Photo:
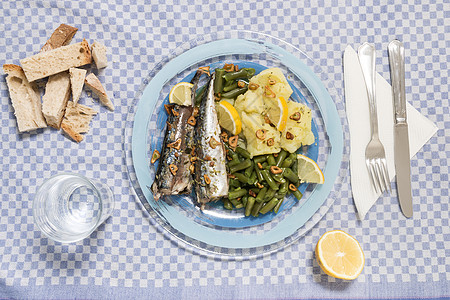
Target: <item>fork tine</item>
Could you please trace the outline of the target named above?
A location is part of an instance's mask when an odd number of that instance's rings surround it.
[[[372,186],[375,190],[377,193],[377,188],[374,177],[371,162],[370,164],[369,160],[366,160],[366,164],[368,171],[369,175],[372,185]]]
[[[387,184],[386,186],[386,181],[384,177],[384,174],[382,165],[382,161],[383,160],[379,159],[377,161],[377,168],[380,181],[380,184],[382,188],[382,193],[386,192],[388,189]]]
[[[390,177],[389,176],[387,168],[385,159],[381,159],[381,165],[383,172],[384,181],[387,188],[386,189],[387,192],[390,193],[391,193]]]
[[[382,194],[384,191],[384,186],[381,175],[381,171],[380,169],[378,160],[375,160],[374,164],[373,165],[375,175],[379,189],[379,190]]]
[[[376,162],[375,160],[371,160],[370,162],[371,172],[374,184],[375,190],[375,192],[382,192],[382,187],[380,184],[380,182],[377,169],[376,166]]]

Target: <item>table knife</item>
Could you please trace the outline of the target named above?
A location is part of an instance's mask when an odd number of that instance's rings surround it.
[[[411,187],[410,164],[410,156],[409,143],[408,128],[406,110],[405,83],[404,45],[398,40],[393,40],[388,46],[389,59],[393,99],[394,117],[394,156],[396,176],[398,196],[400,205],[402,212],[407,218],[412,217],[413,211]]]

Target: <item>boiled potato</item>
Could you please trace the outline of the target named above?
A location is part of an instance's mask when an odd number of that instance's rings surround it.
[[[238,112],[255,113],[260,114],[265,111],[266,107],[262,96],[263,91],[258,89],[254,91],[250,90],[249,90],[244,94],[237,97],[234,105],[236,109]]]
[[[264,98],[275,98],[282,97],[287,100],[291,95],[293,91],[290,86],[282,72],[279,68],[270,68],[265,70],[264,70],[257,75],[251,78],[250,82],[258,85],[259,86],[257,90],[261,92],[264,96]],[[272,95],[272,97],[267,97],[267,95]],[[265,90],[267,86],[269,90]]]
[[[315,139],[314,135],[311,130],[311,124],[312,116],[311,109],[306,106],[306,105],[292,101],[288,101],[287,103],[289,114],[288,112],[288,116],[287,125],[281,136],[281,140],[280,144],[282,148],[291,153],[295,152],[299,147],[306,145],[310,145],[314,143]]]
[[[280,133],[274,128],[268,124],[264,122],[264,117],[260,114],[256,113],[248,114],[242,111],[241,116],[243,127],[243,132],[247,142],[247,151],[253,156],[265,154],[276,153],[281,150],[280,145]],[[264,138],[262,139],[258,138],[256,134],[258,130],[264,130]],[[273,145],[269,144],[273,141]]]

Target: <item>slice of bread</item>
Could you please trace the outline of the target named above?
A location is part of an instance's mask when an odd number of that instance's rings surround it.
[[[20,62],[27,78],[30,82],[56,74],[68,70],[72,67],[79,67],[91,63],[92,59],[90,48],[86,40],[81,41],[83,42],[60,47],[49,51],[43,52],[21,60]]]
[[[102,44],[95,40],[91,47],[92,55],[93,59],[95,62],[97,69],[99,69],[107,67],[107,50],[106,46]]]
[[[86,106],[79,104],[74,104],[73,101],[68,101],[67,105],[63,121],[62,120],[61,126],[62,130],[68,134],[72,139],[79,143],[84,139],[82,133],[85,133],[89,131],[89,124],[94,116],[98,112]]]
[[[104,88],[97,77],[92,73],[90,73],[85,79],[85,83],[99,98],[101,103],[106,106],[106,107],[112,111],[114,111],[114,106],[112,102],[109,98]]]
[[[21,67],[13,64],[5,64],[3,67],[4,73],[7,74],[6,81],[8,87],[12,105],[14,109],[14,112],[18,126],[19,132],[24,132],[47,127],[44,117],[41,110],[41,100],[40,93],[35,83],[29,83]]]
[[[62,72],[55,75],[50,76],[46,85],[45,93],[43,97],[42,112],[46,120],[48,125],[53,127],[59,129],[62,119],[64,115],[65,109],[70,96],[70,78],[68,72]]]
[[[74,27],[65,24],[61,24],[52,34],[48,41],[46,43],[41,49],[40,52],[43,52],[52,50],[59,47],[68,45],[71,41],[78,29]]]
[[[72,93],[72,99],[75,105],[78,101],[82,92],[83,86],[87,71],[83,69],[75,68],[70,68],[69,70],[70,78]]]

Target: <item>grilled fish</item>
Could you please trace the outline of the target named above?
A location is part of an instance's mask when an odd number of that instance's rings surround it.
[[[163,196],[191,193],[193,180],[192,171],[194,167],[190,165],[193,149],[194,128],[196,122],[197,109],[194,109],[194,104],[195,92],[197,89],[198,83],[203,71],[198,70],[191,81],[193,85],[191,96],[192,106],[172,105],[165,105],[166,109],[169,115],[162,149],[162,153],[154,182],[151,188],[155,200],[159,200]]]
[[[195,129],[195,133],[194,138],[196,145],[197,160],[195,164],[195,188],[198,204],[203,208],[206,203],[217,200],[228,195],[228,181],[226,169],[225,150],[220,136],[221,130],[218,121],[215,105],[214,89],[213,85],[214,79],[214,72],[208,82],[207,89],[202,98],[199,108],[198,124]]]

